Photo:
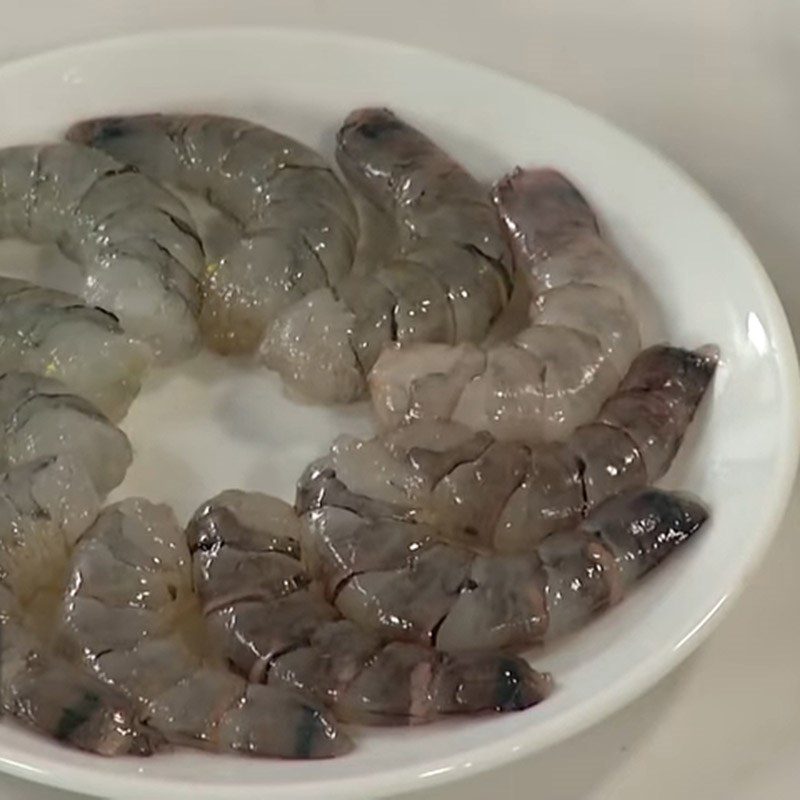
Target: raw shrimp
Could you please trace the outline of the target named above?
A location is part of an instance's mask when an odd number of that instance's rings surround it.
[[[150,752],[150,743],[137,729],[129,700],[51,652],[47,638],[63,584],[68,552],[96,516],[100,503],[88,475],[70,459],[60,456],[37,460],[12,470],[0,479],[0,679],[0,702],[4,711],[36,729],[74,747],[106,755]]]
[[[550,690],[549,676],[535,672],[520,658],[501,653],[459,654],[442,653],[418,644],[382,641],[380,637],[345,620],[315,591],[299,558],[299,523],[291,507],[279,500],[260,493],[229,490],[211,499],[196,512],[187,529],[197,589],[208,621],[210,635],[227,659],[252,681],[298,688],[331,708],[339,719],[375,725],[420,723],[448,714],[520,710],[541,701]]]
[[[467,344],[451,347],[440,344],[418,344],[384,349],[368,379],[377,416],[385,427],[393,427],[410,418],[451,419],[491,433],[496,439],[531,442],[563,438],[578,426],[591,420],[630,364],[640,345],[632,275],[600,234],[594,214],[584,198],[570,182],[553,170],[518,170],[498,183],[494,195],[511,241],[519,281],[527,280],[532,297],[528,325],[511,339],[483,347]]]
[[[0,236],[19,237],[33,242],[57,244],[62,253],[80,266],[82,277],[80,292],[88,303],[106,308],[118,317],[128,333],[147,342],[164,362],[174,360],[191,352],[197,337],[196,316],[199,304],[197,277],[203,270],[204,256],[188,212],[179,200],[137,171],[122,165],[100,151],[70,142],[49,145],[13,147],[0,150]]]
[[[378,241],[361,260],[371,260],[335,289],[321,288],[279,316],[266,334],[261,351],[267,365],[279,371],[287,382],[309,398],[327,402],[352,401],[365,391],[365,376],[386,344],[393,342],[481,342],[507,303],[512,283],[511,258],[488,191],[432,141],[385,109],[360,109],[349,114],[338,134],[337,160],[349,182],[378,223],[379,235],[368,230],[361,234]]]
[[[704,348],[695,352],[660,345],[641,352],[616,391],[604,404],[594,422],[578,427],[566,441],[534,445],[498,441],[486,432],[474,433],[458,423],[421,420],[366,442],[343,436],[335,442],[328,457],[311,468],[301,481],[298,503],[300,510],[332,503],[362,513],[363,497],[381,505],[380,514],[428,522],[443,536],[503,551],[528,550],[552,531],[577,524],[594,506],[620,491],[653,483],[666,472],[714,373],[717,361],[715,348]]]
[[[0,278],[0,372],[25,371],[59,380],[69,392],[88,400],[115,422],[123,417],[140,387],[151,360],[147,346],[124,333],[115,316],[99,308],[86,305],[76,296],[9,278]]]
[[[203,623],[192,587],[190,558],[184,534],[170,508],[140,499],[129,499],[105,508],[77,547],[72,558],[58,641],[61,653],[83,662],[98,678],[126,695],[134,704],[142,724],[171,742],[221,752],[228,751],[289,758],[319,758],[337,755],[349,749],[349,742],[318,703],[284,687],[251,686],[208,656],[204,644]]]
[[[6,469],[45,457],[57,455],[71,455],[86,469],[99,495],[103,496],[122,481],[132,459],[131,445],[126,435],[114,425],[90,402],[70,393],[63,384],[56,380],[25,372],[0,373],[0,469]]]
[[[485,554],[440,539],[424,525],[390,519],[372,520],[341,507],[327,506],[306,514],[302,545],[313,576],[324,582],[326,592],[343,615],[365,629],[388,638],[419,643],[454,652],[502,648],[522,648],[584,625],[595,612],[618,601],[631,585],[692,536],[708,517],[700,503],[680,495],[647,488],[626,491],[602,503],[575,529],[554,533],[530,552],[510,554]]]
[[[106,756],[113,756],[127,753],[145,755],[152,753],[156,744],[152,733],[143,729],[136,719],[133,705],[125,695],[60,657],[54,655],[20,623],[18,612],[11,612],[8,605],[1,600],[3,607],[0,628],[0,654],[4,668],[0,674],[0,700],[4,712],[42,733],[73,747]]]
[[[0,584],[6,586],[25,610],[36,614],[36,609],[51,605],[52,596],[60,593],[69,552],[99,512],[99,499],[91,479],[84,469],[72,458],[60,455],[39,459],[15,468],[0,477]]]
[[[206,344],[222,354],[255,350],[267,325],[276,314],[318,287],[336,287],[351,269],[358,233],[358,224],[354,208],[343,186],[317,153],[293,139],[248,121],[211,115],[150,114],[125,117],[109,117],[78,123],[68,131],[67,137],[96,147],[160,180],[201,195],[238,223],[238,240],[203,275],[203,302],[200,323]]]

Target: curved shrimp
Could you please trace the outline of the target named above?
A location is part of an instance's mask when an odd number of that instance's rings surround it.
[[[70,393],[59,381],[24,372],[0,373],[0,469],[6,469],[45,457],[60,455],[73,456],[87,471],[99,495],[104,496],[122,481],[132,460],[131,445],[126,435],[109,421],[97,408],[84,399]]]
[[[529,552],[509,554],[485,554],[441,539],[427,526],[385,518],[372,521],[342,507],[326,506],[306,514],[302,543],[313,576],[323,582],[327,594],[346,618],[386,638],[419,643],[454,652],[526,647],[586,624],[596,612],[619,601],[627,589],[695,534],[708,518],[700,503],[678,494],[649,488],[624,491],[599,505],[574,529],[557,531]]]
[[[600,235],[594,213],[578,190],[558,172],[549,169],[516,171],[496,185],[494,196],[510,238],[519,279],[528,281],[533,295],[528,325],[510,340],[483,347],[466,344],[455,347],[431,344],[386,348],[378,359],[368,379],[378,420],[389,429],[408,419],[448,419],[463,423],[475,430],[487,430],[497,439],[531,442],[561,438],[594,417],[602,403],[625,372],[640,346],[632,276]]]
[[[260,350],[266,364],[280,372],[286,382],[311,399],[332,402],[353,400],[365,391],[365,376],[377,359],[382,347],[392,342],[480,342],[508,302],[512,278],[509,252],[487,190],[432,141],[386,109],[360,109],[349,114],[338,134],[337,160],[349,182],[378,222],[381,234],[376,237],[368,229],[363,235],[379,239],[381,247],[371,246],[367,266],[354,270],[352,279],[333,289],[321,289],[279,316],[269,330]]]
[[[96,517],[100,503],[88,475],[70,459],[60,456],[35,460],[0,477],[0,678],[0,703],[5,712],[24,723],[71,746],[105,755],[115,755],[128,752],[146,754],[152,750],[150,739],[142,733],[135,720],[132,706],[125,697],[51,652],[48,640],[53,616],[58,605],[68,552]]]
[[[445,537],[504,551],[526,550],[557,529],[577,524],[596,505],[616,493],[655,482],[667,471],[714,373],[718,357],[712,347],[694,352],[663,346],[646,349],[637,357],[617,390],[604,404],[594,422],[578,427],[564,442],[532,444],[498,441],[486,432],[474,433],[461,424],[421,420],[366,442],[343,436],[335,442],[328,457],[310,468],[302,479],[297,504],[301,511],[331,502],[351,508],[354,502],[345,492],[382,504],[383,513],[430,523]]]
[[[250,679],[272,686],[290,685],[328,705],[339,719],[375,725],[424,723],[442,715],[524,709],[542,700],[550,689],[550,677],[533,671],[523,659],[499,653],[448,654],[415,644],[384,641],[344,619],[316,593],[299,558],[299,523],[290,506],[265,494],[230,490],[216,496],[199,508],[187,528],[197,587],[212,637],[225,657]]]
[[[283,687],[251,686],[208,656],[204,642],[203,626],[192,584],[190,558],[184,534],[170,508],[140,499],[129,499],[105,508],[76,548],[71,563],[58,640],[60,650],[72,659],[80,659],[95,676],[129,697],[143,726],[172,743],[216,751],[291,758],[319,758],[337,755],[349,749],[349,742],[317,703]]]
[[[0,150],[0,236],[14,236],[40,243],[53,243],[81,268],[83,280],[79,291],[87,302],[110,310],[119,318],[127,332],[149,343],[160,359],[171,361],[191,353],[197,338],[196,314],[199,304],[197,277],[203,270],[204,255],[187,210],[179,200],[145,176],[94,149],[70,143],[15,147]]]
[[[0,372],[25,371],[59,380],[70,392],[91,402],[114,422],[123,417],[139,388],[152,359],[147,346],[125,334],[114,315],[99,308],[86,305],[76,296],[9,278],[0,278]]]
[[[256,349],[267,325],[276,314],[316,288],[338,285],[351,269],[358,233],[356,213],[343,186],[318,154],[298,141],[248,121],[211,115],[148,114],[135,116],[102,118],[75,124],[66,137],[101,149],[157,179],[200,194],[239,224],[239,241],[202,275],[203,303],[199,322],[207,345],[221,353],[247,352]]]

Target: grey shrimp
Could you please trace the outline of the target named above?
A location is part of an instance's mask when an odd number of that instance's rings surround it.
[[[358,234],[358,224],[354,208],[343,186],[318,154],[296,140],[245,120],[210,115],[148,114],[135,116],[102,118],[79,123],[68,130],[68,138],[99,148],[157,179],[201,195],[234,220],[238,227],[237,240],[202,276],[203,303],[199,322],[206,344],[220,353],[249,352],[257,347],[269,322],[281,311],[315,289],[337,286],[351,270]]]
[[[385,517],[364,515],[339,506],[326,506],[306,513],[302,544],[312,575],[324,583],[326,593],[345,617],[382,637],[428,645],[454,652],[526,647],[586,624],[596,612],[619,601],[633,584],[691,538],[705,522],[708,513],[697,501],[679,494],[648,488],[624,491],[600,504],[575,528],[554,533],[530,551],[510,554],[480,552],[442,539],[429,526]]]
[[[618,492],[654,483],[667,471],[716,370],[717,356],[714,347],[693,351],[657,345],[639,354],[615,393],[602,406],[595,421],[578,427],[565,441],[530,445],[496,440],[484,431],[476,434],[455,422],[419,421],[367,442],[341,436],[334,444],[328,457],[310,468],[302,480],[298,502],[300,510],[327,503],[326,497],[348,492],[382,503],[393,514],[431,523],[444,537],[503,551],[525,551],[556,530],[576,524],[599,503]]]
[[[23,281],[0,277],[0,373],[23,371],[58,380],[72,393],[92,403],[113,421],[121,420],[138,391],[151,362],[151,353],[146,345],[130,337],[122,330],[116,317],[105,310],[84,304],[81,299],[71,294],[41,287]]]
[[[363,224],[362,236],[377,239],[350,280],[335,289],[320,289],[279,316],[266,335],[261,350],[266,364],[281,373],[285,381],[311,399],[328,402],[352,401],[365,392],[365,378],[384,346],[393,342],[481,342],[507,303],[513,281],[510,254],[487,190],[436,144],[388,110],[367,108],[351,112],[338,133],[337,160],[349,183],[381,230],[377,235]]]
[[[60,456],[40,459],[15,468],[0,478],[0,679],[0,703],[6,713],[41,732],[74,747],[104,755],[152,752],[151,742],[136,724],[133,707],[126,697],[51,651],[49,639],[52,620],[60,601],[63,577],[69,552],[96,517],[100,502],[87,474],[73,460]]]
[[[291,686],[329,706],[339,719],[372,725],[416,724],[453,714],[521,710],[540,702],[550,691],[550,677],[532,670],[522,658],[497,652],[448,654],[417,644],[386,641],[343,618],[316,592],[300,560],[299,523],[291,507],[279,500],[260,493],[229,490],[213,498],[198,509],[187,529],[196,585],[205,612],[211,638],[224,656],[248,679],[272,686]]]
[[[425,344],[384,349],[370,374],[369,385],[375,410],[384,427],[391,428],[408,419],[450,419],[490,433],[497,439],[532,442],[562,438],[595,416],[601,404],[625,372],[640,346],[633,276],[601,236],[594,213],[578,190],[555,170],[518,170],[505,178],[495,187],[494,197],[511,241],[518,281],[525,281],[532,296],[527,325],[508,341],[495,342],[489,346]]]
[[[10,372],[0,375],[0,471],[45,457],[61,455],[71,456],[85,468],[99,495],[104,496],[122,481],[132,460],[132,449],[127,436],[111,422],[90,402],[69,392],[65,386],[57,380],[25,372]]]
[[[79,291],[88,303],[106,308],[117,316],[128,333],[147,342],[162,361],[173,361],[192,352],[197,338],[196,316],[199,304],[197,277],[203,270],[204,256],[189,213],[180,201],[146,177],[97,150],[72,143],[13,147],[0,150],[0,236],[21,238],[38,243],[53,243],[81,268],[83,279]]]
[[[72,558],[57,640],[59,651],[71,660],[81,661],[94,676],[125,695],[135,705],[136,717],[145,730],[169,743],[222,752],[289,758],[324,758],[348,751],[350,742],[319,704],[285,687],[250,685],[208,654],[200,611],[192,585],[191,562],[184,533],[170,508],[133,497],[105,508],[76,548]]]

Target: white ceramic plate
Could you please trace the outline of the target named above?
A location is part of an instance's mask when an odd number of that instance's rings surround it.
[[[439,140],[479,176],[490,180],[516,164],[551,164],[570,174],[594,203],[608,232],[639,271],[659,303],[661,322],[652,330],[683,346],[716,341],[724,356],[706,409],[669,480],[697,492],[713,508],[713,521],[694,543],[646,580],[633,596],[576,636],[535,657],[536,665],[553,670],[559,688],[548,702],[526,713],[444,723],[411,730],[358,731],[356,752],[337,761],[311,763],[265,761],[182,752],[141,760],[106,760],[70,751],[7,722],[0,726],[0,768],[34,780],[114,798],[255,798],[342,798],[375,797],[461,777],[550,745],[599,720],[651,686],[706,637],[765,549],[782,516],[795,471],[798,451],[798,377],[794,350],[782,309],[758,260],[732,224],[692,182],[662,158],[595,117],[534,88],[486,70],[415,49],[330,34],[265,30],[207,30],[200,32],[158,34],[67,49],[0,69],[1,146],[58,136],[69,123],[89,115],[150,110],[206,110],[242,115],[292,134],[331,155],[334,130],[346,112],[355,105],[386,103]],[[283,398],[274,376],[203,355],[182,369],[154,376],[125,423],[138,453],[124,490],[172,502],[184,517],[208,495],[228,486],[263,489],[291,498],[293,484],[304,465],[340,431],[366,432],[370,426],[365,407],[343,411],[300,407]]]

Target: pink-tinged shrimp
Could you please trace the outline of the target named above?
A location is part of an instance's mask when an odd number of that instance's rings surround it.
[[[86,305],[75,295],[41,287],[19,280],[0,277],[0,373],[24,371],[59,380],[70,392],[91,402],[113,421],[121,420],[138,391],[151,360],[149,348],[141,342],[131,338],[122,330],[116,317],[100,308]]]
[[[356,213],[344,188],[320,155],[298,141],[246,120],[203,114],[147,114],[104,118],[78,123],[68,131],[68,138],[99,148],[125,163],[132,164],[155,179],[201,195],[235,222],[237,229],[235,240],[202,275],[203,303],[199,321],[206,345],[221,353],[253,352],[274,316],[319,287],[336,287],[351,270],[358,233]]]
[[[252,681],[293,687],[327,705],[342,720],[377,725],[424,723],[445,715],[525,709],[541,701],[550,690],[550,677],[533,671],[523,659],[497,652],[446,654],[426,646],[405,642],[390,643],[346,620],[321,597],[309,579],[299,555],[299,524],[290,506],[267,495],[230,490],[206,502],[193,517],[187,530],[196,584],[203,605],[211,637],[227,660]]]
[[[94,149],[69,142],[49,145],[12,147],[0,150],[0,236],[58,245],[63,254],[78,264],[84,279],[76,289],[87,302],[107,309],[118,317],[128,333],[148,343],[159,358],[169,362],[190,354],[197,341],[196,315],[199,308],[198,277],[204,269],[204,255],[188,211],[178,199],[145,176]]]
[[[369,382],[375,410],[384,427],[392,428],[408,419],[441,419],[461,422],[476,430],[486,430],[498,439],[531,442],[563,438],[578,426],[589,421],[623,375],[640,346],[632,276],[600,234],[594,214],[584,198],[570,182],[553,170],[518,170],[498,183],[494,197],[511,240],[518,280],[527,280],[532,296],[528,325],[509,340],[482,347],[471,344],[449,347],[439,344],[403,345],[385,349],[370,373]]]
[[[481,342],[507,303],[512,281],[510,254],[487,190],[431,140],[386,109],[366,108],[350,113],[338,134],[337,161],[367,213],[362,236],[373,239],[351,278],[334,289],[323,288],[309,295],[304,302],[280,315],[267,333],[261,349],[266,364],[280,372],[289,384],[311,399],[328,402],[353,400],[365,391],[365,377],[384,346],[393,342]]]
[[[525,647],[586,624],[597,611],[620,600],[631,585],[689,539],[702,526],[708,515],[700,504],[679,494],[647,488],[626,491],[600,504],[575,529],[558,531],[527,552],[511,554],[485,554],[455,543],[444,541],[428,526],[389,518],[371,519],[341,507],[327,506],[308,512],[304,518],[302,545],[314,579],[322,581],[327,595],[343,615],[361,627],[389,639],[428,645],[453,652]]]
[[[526,550],[555,530],[577,524],[593,507],[615,493],[655,482],[666,472],[714,373],[718,357],[712,347],[693,352],[659,345],[640,353],[615,393],[605,402],[594,421],[579,427],[564,441],[533,445],[497,440],[486,432],[472,433],[467,427],[450,422],[418,421],[366,442],[344,436],[335,442],[328,457],[311,468],[302,481],[297,503],[301,512],[315,505],[337,504],[361,513],[364,497],[382,506],[381,514],[429,522],[442,536],[505,551]]]
[[[83,664],[95,676],[131,700],[142,728],[170,743],[220,752],[235,752],[258,756],[290,758],[325,758],[346,752],[351,745],[319,703],[283,686],[256,686],[233,674],[207,650],[200,609],[192,585],[191,562],[184,533],[169,507],[134,498],[106,507],[76,547],[71,560],[58,637],[60,651]]]

